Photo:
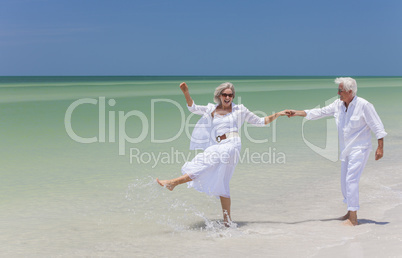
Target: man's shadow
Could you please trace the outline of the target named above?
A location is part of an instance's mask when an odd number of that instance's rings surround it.
[[[386,225],[390,223],[391,222],[378,222],[373,220],[365,219],[358,219],[358,223],[361,224],[371,224],[382,225]]]
[[[254,224],[285,224],[290,225],[301,224],[311,222],[319,222],[338,221],[345,221],[339,218],[332,218],[330,219],[323,219],[311,220],[307,220],[291,222],[268,221],[250,221],[248,222],[244,221],[234,222],[238,224],[238,227],[247,226],[245,225]],[[389,222],[378,222],[373,220],[365,219],[358,219],[358,224],[361,225],[366,224],[385,225],[391,223]]]
[[[272,221],[235,221],[233,222],[237,224],[237,228],[240,228],[248,225],[255,224],[280,224],[293,225],[306,223],[311,222],[318,222],[339,221],[343,221],[342,219],[338,218],[331,218],[329,219],[305,220],[301,221],[290,222]],[[359,226],[360,225],[369,224],[382,225],[386,225],[390,223],[391,222],[378,222],[373,220],[365,219],[358,219]],[[190,226],[190,228],[196,229],[199,228],[204,228],[206,225],[204,221],[200,221]],[[215,222],[219,224],[223,223],[219,220],[212,220],[212,222]]]

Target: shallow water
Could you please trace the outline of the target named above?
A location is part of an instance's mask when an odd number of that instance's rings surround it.
[[[223,81],[232,81],[236,87],[235,101],[262,115],[289,108],[299,109],[312,108],[337,96],[333,78],[319,77],[120,77],[0,77],[0,150],[1,154],[0,209],[0,253],[6,257],[15,256],[180,256],[196,255],[231,256],[334,256],[342,250],[343,254],[370,257],[381,255],[396,256],[401,254],[401,221],[398,211],[402,210],[401,137],[402,116],[398,112],[402,95],[402,77],[357,78],[359,88],[358,95],[373,103],[385,126],[388,135],[385,139],[385,157],[376,163],[372,155],[361,179],[360,188],[361,209],[359,215],[361,226],[353,228],[344,227],[335,219],[345,213],[340,190],[340,161],[334,162],[313,151],[306,141],[324,150],[332,144],[326,142],[327,134],[333,133],[334,125],[331,119],[303,123],[301,118],[279,118],[277,122],[265,128],[243,127],[241,134],[244,159],[237,167],[231,182],[233,227],[229,228],[222,227],[219,200],[200,193],[183,185],[170,192],[155,184],[155,178],[172,178],[180,175],[180,169],[186,159],[191,158],[195,153],[188,150],[189,140],[184,126],[187,118],[193,124],[198,118],[190,116],[178,86],[182,80],[188,82],[193,99],[199,104],[211,103],[213,90]],[[80,143],[70,138],[66,126],[66,112],[71,105],[85,98],[97,103],[80,105],[71,113],[71,128],[76,135],[89,139],[96,137],[95,143]],[[384,252],[371,248],[373,244],[387,248]],[[140,139],[143,134],[144,140],[131,143],[130,139]],[[330,153],[328,157],[336,160],[338,156]],[[164,143],[156,142],[174,138]]]

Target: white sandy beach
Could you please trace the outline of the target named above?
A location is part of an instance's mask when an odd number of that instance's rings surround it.
[[[237,225],[228,229],[219,224],[222,216],[218,200],[181,185],[171,193],[154,182],[157,177],[163,179],[178,176],[184,161],[171,159],[164,163],[130,161],[130,148],[138,149],[142,153],[177,152],[194,155],[188,149],[189,141],[184,133],[177,139],[166,144],[152,143],[149,129],[147,138],[139,143],[126,143],[126,155],[119,155],[118,121],[116,121],[116,141],[112,143],[108,137],[104,143],[85,144],[74,141],[67,133],[64,122],[66,110],[78,97],[87,98],[88,87],[77,78],[74,87],[53,82],[56,86],[48,86],[59,98],[43,95],[39,86],[37,95],[33,94],[38,86],[28,84],[17,89],[10,83],[4,83],[0,89],[5,99],[9,95],[22,97],[1,103],[0,116],[8,121],[0,126],[1,138],[2,167],[0,185],[0,256],[7,257],[263,257],[402,257],[402,174],[400,129],[402,116],[388,112],[400,106],[401,78],[362,78],[358,94],[373,103],[383,122],[388,135],[385,139],[384,158],[376,162],[372,153],[360,182],[360,209],[358,213],[360,225],[353,227],[344,226],[338,218],[346,213],[340,189],[340,161],[333,162],[310,149],[303,140],[301,119],[280,118],[275,125],[265,128],[248,128],[248,133],[255,139],[269,139],[266,143],[251,142],[242,131],[242,153],[271,155],[270,163],[246,161],[238,165],[231,181],[232,217]],[[336,95],[332,79],[281,79],[272,81],[267,77],[238,81],[240,101],[252,110],[261,110],[269,113],[287,108],[307,108],[322,104]],[[139,89],[150,90],[164,86],[170,95],[158,95],[157,90],[147,95],[119,97],[127,85],[119,86],[119,80],[109,88],[92,86],[94,95],[105,96],[106,100],[115,99],[115,106],[106,105],[107,122],[111,113],[118,119],[118,111],[140,111],[151,122],[151,99],[167,98],[184,106],[183,96],[176,94],[178,87],[173,77]],[[84,137],[99,136],[98,106],[87,104],[75,109],[71,123],[76,133]],[[177,132],[180,119],[177,108],[164,104],[155,107],[155,134],[157,138],[170,137]],[[326,120],[305,123],[304,128],[304,139],[321,148],[326,146]],[[194,98],[199,104],[211,102],[211,94],[205,94],[205,87],[215,87],[214,82],[194,81]],[[140,134],[138,118],[133,118],[126,123],[127,135],[133,137]],[[279,154],[286,155],[286,162],[276,162]],[[385,86],[376,88],[383,80]],[[283,90],[275,89],[281,83]],[[44,78],[44,83],[53,78]]]

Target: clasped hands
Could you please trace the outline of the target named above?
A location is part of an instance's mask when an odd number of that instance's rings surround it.
[[[294,110],[283,110],[282,112],[281,110],[278,114],[281,116],[288,116],[289,118],[297,115],[296,111]]]

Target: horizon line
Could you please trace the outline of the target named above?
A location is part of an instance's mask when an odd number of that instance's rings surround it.
[[[0,75],[0,77],[402,77],[402,75]]]

